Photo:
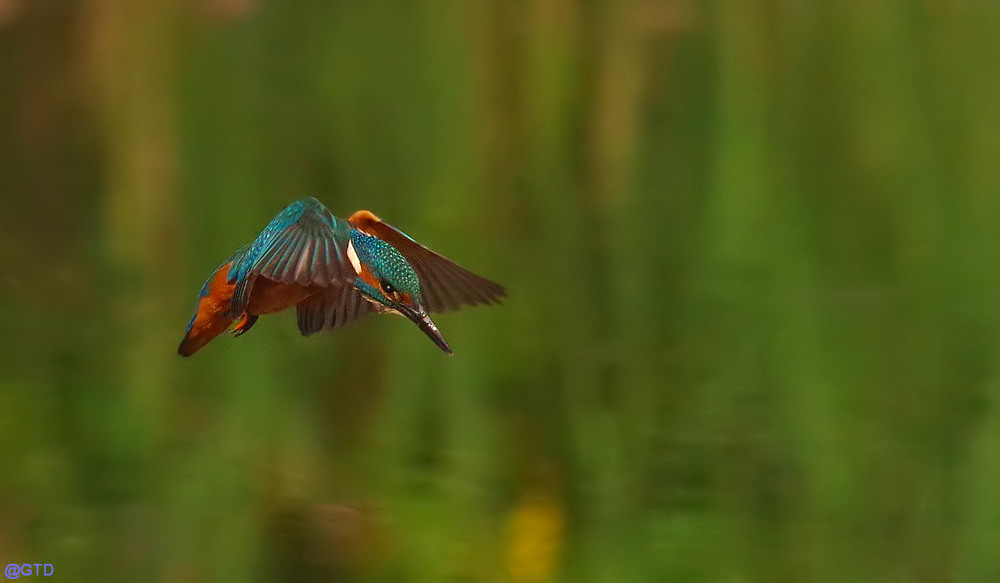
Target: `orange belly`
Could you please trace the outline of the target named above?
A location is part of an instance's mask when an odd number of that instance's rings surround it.
[[[188,330],[178,349],[178,353],[184,356],[189,356],[201,348],[232,325],[235,319],[230,317],[228,312],[235,286],[226,280],[230,263],[219,268],[209,281],[206,295],[200,297],[196,312]],[[254,283],[247,311],[250,316],[277,312],[293,307],[315,293],[321,293],[323,289],[278,283],[260,276]]]
[[[316,292],[317,288],[311,288],[294,284],[287,284],[279,283],[260,276],[254,283],[247,311],[250,315],[258,315],[278,312],[292,307],[306,299]]]

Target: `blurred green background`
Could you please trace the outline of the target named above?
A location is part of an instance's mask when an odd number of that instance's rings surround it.
[[[725,1],[649,0],[88,0],[0,0],[0,563],[51,562],[60,581],[229,581],[712,582],[999,581],[1000,566],[1000,3],[980,0]],[[448,359],[410,323],[370,317],[342,331],[302,339],[291,313],[263,319],[246,337],[222,337],[189,360],[174,354],[204,277],[290,201],[315,195],[340,217],[367,207],[435,249],[510,289],[504,307],[447,313],[435,319],[457,354]]]

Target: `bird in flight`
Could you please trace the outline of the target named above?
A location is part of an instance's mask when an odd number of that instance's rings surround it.
[[[357,211],[345,220],[334,216],[322,203],[311,197],[291,203],[272,220],[252,243],[239,249],[212,273],[201,289],[195,311],[178,348],[180,356],[190,356],[228,328],[237,336],[249,331],[259,316],[295,307],[299,331],[305,336],[344,325],[370,313],[396,313],[409,318],[446,353],[452,354],[451,348],[428,314],[457,309],[463,305],[498,304],[506,294],[504,287],[469,271],[419,243],[365,209]]]

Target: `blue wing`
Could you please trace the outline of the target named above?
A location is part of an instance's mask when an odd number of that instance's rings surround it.
[[[334,217],[322,203],[310,197],[292,203],[273,219],[250,246],[247,252],[230,267],[229,280],[237,282],[229,314],[237,316],[246,310],[253,284],[257,277],[264,277],[281,283],[323,287],[339,287],[346,282],[352,282],[356,275],[346,255],[350,226],[347,222]]]

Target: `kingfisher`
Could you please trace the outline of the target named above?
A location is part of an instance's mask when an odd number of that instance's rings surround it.
[[[305,336],[344,325],[370,313],[401,314],[413,322],[445,353],[452,354],[451,348],[429,315],[469,305],[498,305],[507,292],[501,285],[475,274],[421,244],[367,210],[359,210],[345,220],[334,216],[321,202],[311,197],[293,202],[275,216],[253,242],[239,249],[215,270],[202,287],[195,310],[177,352],[182,356],[190,356],[227,329],[239,336],[250,330],[260,315],[278,312],[295,306],[299,331]]]

